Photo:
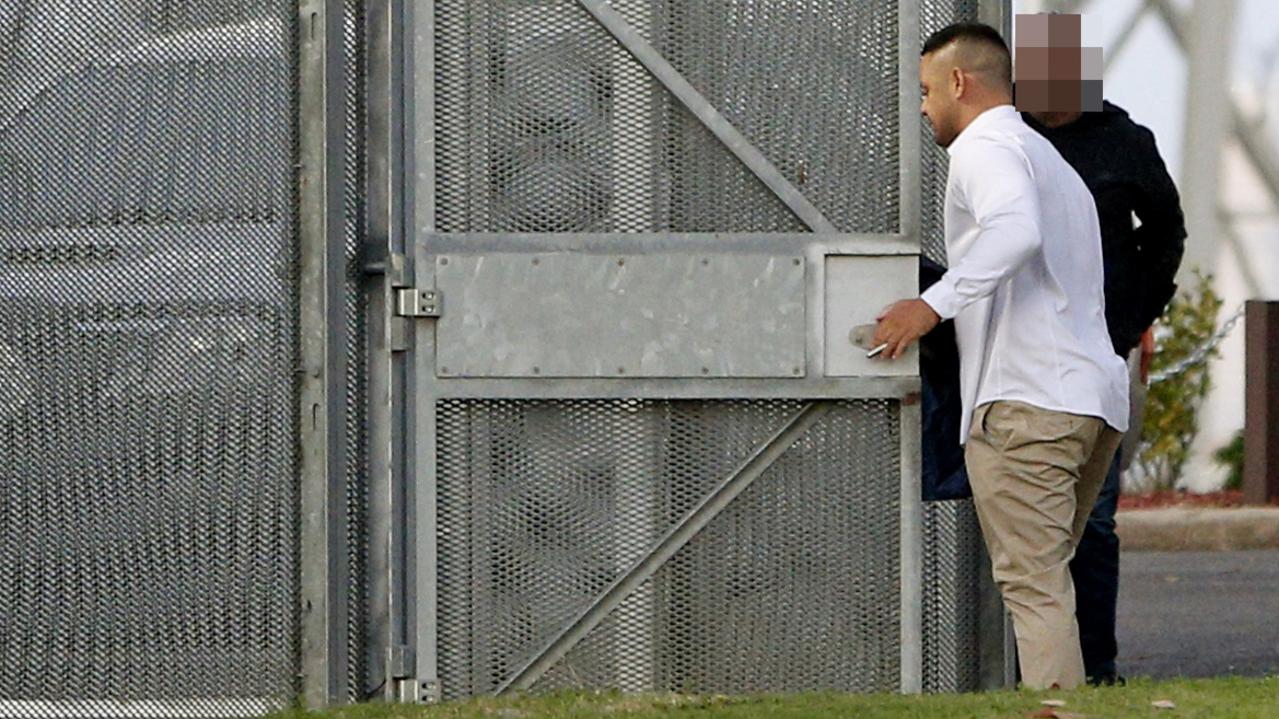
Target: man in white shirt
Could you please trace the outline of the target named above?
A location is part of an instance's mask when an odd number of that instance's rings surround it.
[[[1011,103],[1011,55],[995,29],[974,23],[947,27],[927,39],[921,59],[922,113],[929,119],[936,141],[951,154],[945,206],[945,234],[949,271],[918,298],[894,303],[880,316],[875,343],[888,345],[882,355],[893,359],[944,319],[954,319],[960,362],[963,409],[961,435],[977,513],[992,560],[993,574],[1013,618],[1023,682],[1030,688],[1073,688],[1085,681],[1069,564],[1128,420],[1128,373],[1124,362],[1112,350],[1104,314],[1102,247],[1095,204],[1085,184],[1048,141],[1026,125]]]

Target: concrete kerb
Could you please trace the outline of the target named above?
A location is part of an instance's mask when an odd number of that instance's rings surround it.
[[[1117,516],[1117,530],[1124,551],[1229,551],[1279,548],[1279,507],[1194,508],[1184,507],[1122,511]]]

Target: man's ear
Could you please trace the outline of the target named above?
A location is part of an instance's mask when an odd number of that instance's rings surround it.
[[[962,70],[957,67],[953,67],[950,72],[949,81],[953,97],[957,100],[962,98],[967,88],[966,78]]]

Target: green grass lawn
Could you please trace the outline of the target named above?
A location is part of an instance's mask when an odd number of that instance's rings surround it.
[[[1066,719],[1105,719],[1127,717],[1182,719],[1190,717],[1279,719],[1279,676],[1262,679],[1232,678],[1159,682],[1137,679],[1124,688],[1085,689],[1069,692],[1004,692],[979,694],[922,696],[817,694],[809,695],[727,697],[723,696],[645,695],[571,693],[508,699],[485,699],[431,706],[367,705],[313,713],[298,711],[274,715],[279,719],[321,718],[326,719],[537,719],[545,717],[651,717],[753,719],[760,717],[803,718],[864,717],[868,719],[1016,718],[1038,716]],[[1177,708],[1162,709],[1152,706],[1152,701],[1172,701]],[[1047,707],[1042,702],[1050,699],[1065,700],[1064,707]]]

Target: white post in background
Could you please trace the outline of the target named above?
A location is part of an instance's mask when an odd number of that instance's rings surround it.
[[[1220,160],[1229,129],[1231,96],[1229,87],[1236,4],[1235,0],[1196,0],[1193,8],[1187,54],[1186,127],[1180,190],[1187,223],[1186,253],[1177,280],[1182,288],[1191,288],[1192,269],[1198,267],[1207,272],[1215,272],[1222,229],[1219,217]]]
[[[1227,231],[1220,214],[1221,202],[1222,161],[1230,131],[1232,99],[1230,83],[1236,4],[1235,0],[1196,0],[1189,16],[1186,50],[1187,67],[1186,122],[1179,190],[1186,219],[1186,251],[1177,279],[1180,291],[1194,290],[1194,267],[1215,275],[1220,275],[1223,232]],[[1230,430],[1221,420],[1223,392],[1232,386],[1239,399],[1226,404],[1242,406],[1242,392],[1235,381],[1220,385],[1205,402],[1200,417],[1200,432],[1192,446],[1190,456],[1179,479],[1201,489],[1217,484],[1223,472],[1211,459],[1212,452],[1227,441]],[[1223,307],[1221,321],[1234,307]],[[1219,376],[1213,367],[1210,362],[1210,374]],[[1214,287],[1220,296],[1222,287]]]

